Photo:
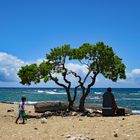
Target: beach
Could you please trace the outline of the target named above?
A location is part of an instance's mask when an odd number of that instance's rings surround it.
[[[0,125],[1,123],[0,132],[0,139],[3,140],[9,140],[7,139],[14,140],[77,140],[79,139],[94,140],[139,140],[140,138],[140,117],[139,115],[135,115],[118,117],[93,117],[73,116],[64,117],[58,116],[54,116],[47,118],[46,122],[42,123],[41,119],[33,117],[27,120],[26,124],[15,124],[15,120],[17,116],[18,109],[18,105],[14,104],[8,104],[0,103]],[[34,113],[34,106],[26,106],[26,113],[27,115],[36,116],[41,114]]]

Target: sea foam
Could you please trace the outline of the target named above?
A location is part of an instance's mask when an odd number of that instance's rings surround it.
[[[47,91],[48,94],[66,94],[66,92],[59,92],[51,91]]]
[[[132,113],[135,115],[140,115],[140,110],[132,110]]]

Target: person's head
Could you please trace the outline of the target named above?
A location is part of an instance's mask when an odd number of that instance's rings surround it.
[[[24,102],[26,101],[26,97],[22,97],[21,99],[23,103]]]
[[[112,90],[109,86],[107,89],[108,92],[112,92]]]

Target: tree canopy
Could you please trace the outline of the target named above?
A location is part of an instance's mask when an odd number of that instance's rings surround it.
[[[111,80],[115,82],[119,79],[124,79],[126,78],[125,71],[126,66],[122,63],[122,59],[118,57],[115,53],[112,48],[102,42],[99,42],[94,45],[89,43],[85,43],[78,48],[71,48],[70,45],[65,44],[65,45],[51,49],[50,53],[46,53],[46,58],[40,65],[34,64],[24,66],[19,70],[18,75],[19,76],[21,80],[21,84],[26,85],[31,85],[33,81],[35,84],[40,83],[40,80],[44,80],[45,84],[46,83],[51,80],[61,87],[62,87],[66,90],[69,104],[69,109],[72,108],[77,95],[77,91],[80,87],[82,94],[80,99],[79,108],[80,110],[84,110],[84,106],[85,100],[88,95],[90,92],[91,87],[95,84],[97,75],[101,74],[106,78]],[[70,62],[73,61],[73,60],[80,64],[85,66],[87,70],[86,72],[87,72],[84,76],[77,73],[71,69],[69,69],[65,66]],[[75,85],[74,90],[74,96],[72,97],[70,89],[72,86],[72,82],[68,77],[70,76],[74,76],[77,81],[77,85]],[[90,79],[90,81],[87,86],[85,83],[86,83],[88,79]],[[63,82],[60,80],[58,75],[61,75]]]

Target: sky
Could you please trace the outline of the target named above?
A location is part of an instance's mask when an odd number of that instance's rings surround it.
[[[138,0],[5,0],[0,2],[0,87],[17,87],[22,86],[19,82],[16,72],[20,69],[20,67],[28,64],[41,62],[45,57],[46,53],[49,53],[52,48],[65,44],[69,44],[73,47],[78,47],[86,42],[94,44],[99,41],[102,41],[106,44],[113,48],[116,54],[123,59],[123,63],[127,66],[126,71],[127,76],[126,80],[118,80],[117,83],[103,78],[102,76],[97,77],[95,87],[120,87],[124,88],[131,87],[140,88],[140,40],[140,7],[139,9],[140,1]],[[46,87],[55,86],[52,82],[47,84],[41,83],[41,84],[32,86],[42,86]],[[73,69],[79,70],[81,66],[77,64],[69,64],[70,66],[73,65]]]

